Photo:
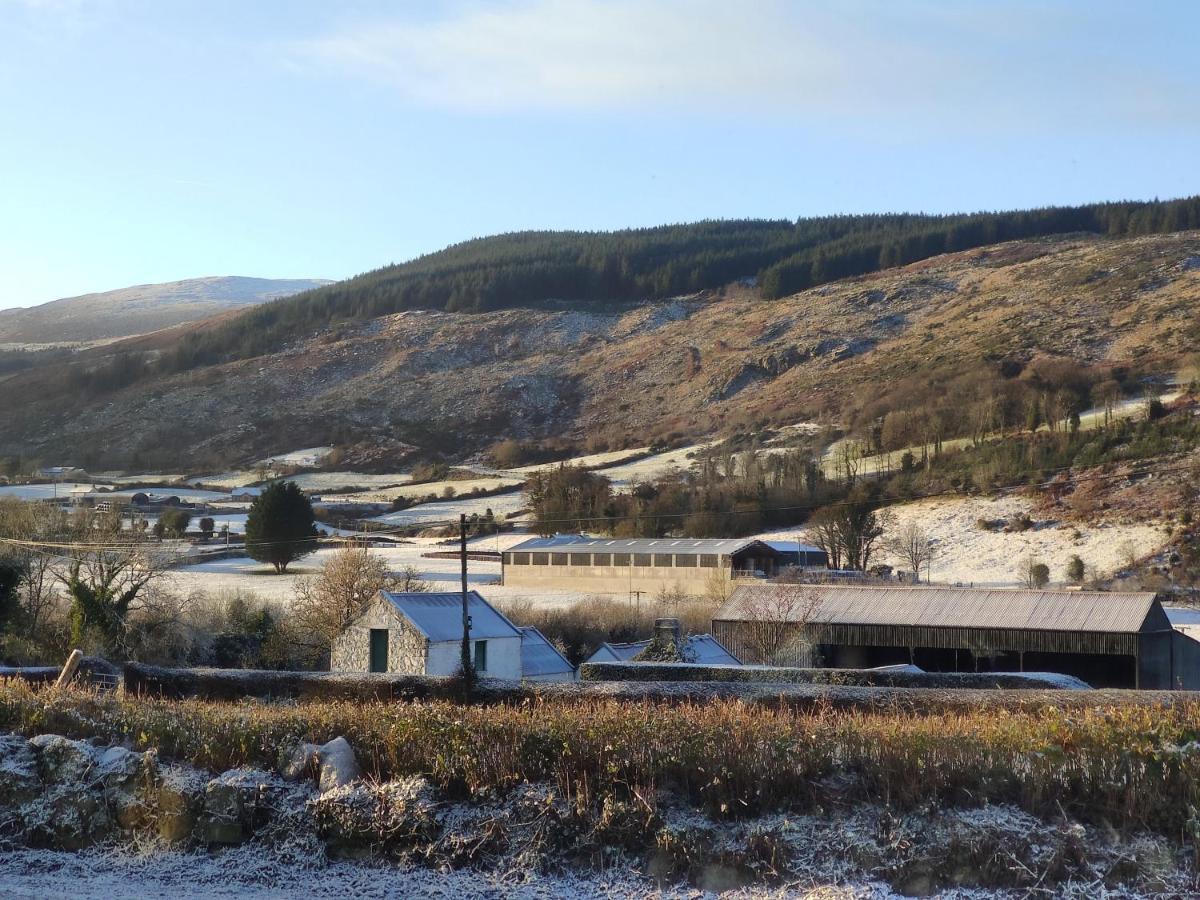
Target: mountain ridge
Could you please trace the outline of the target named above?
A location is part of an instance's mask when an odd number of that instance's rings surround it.
[[[0,454],[115,468],[216,467],[261,457],[286,446],[412,446],[429,456],[466,460],[500,439],[555,440],[591,450],[650,444],[808,421],[842,424],[884,419],[890,411],[930,409],[951,417],[1011,388],[1052,395],[1063,378],[1053,367],[1077,369],[1083,395],[1106,379],[1120,379],[1133,391],[1139,375],[1177,367],[1200,342],[1194,311],[1200,301],[1200,231],[1130,238],[1078,235],[1018,241],[951,254],[835,282],[767,302],[755,288],[737,284],[657,302],[596,308],[575,304],[474,313],[412,310],[317,329],[270,354],[93,388],[117,364],[132,365],[216,325],[209,320],[87,352],[69,363],[16,373],[0,381]],[[1014,393],[1007,416],[1021,416],[1020,395]]]
[[[206,318],[230,309],[237,309],[288,296],[332,283],[324,279],[272,279],[247,276],[204,276],[167,282],[143,284],[62,298],[33,306],[0,310],[0,344],[51,344],[87,342],[127,337]]]

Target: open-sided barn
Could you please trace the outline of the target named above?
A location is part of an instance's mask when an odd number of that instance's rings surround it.
[[[743,661],[854,668],[909,662],[927,671],[1040,671],[1073,675],[1094,686],[1157,689],[1200,689],[1200,643],[1174,629],[1155,594],[1033,590],[994,590],[923,586],[771,585],[739,585],[713,618],[713,635]]]

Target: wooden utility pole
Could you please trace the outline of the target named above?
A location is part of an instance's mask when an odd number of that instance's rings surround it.
[[[470,652],[470,627],[471,621],[469,613],[467,554],[467,530],[465,513],[460,513],[460,546],[461,568],[462,623],[461,664],[465,686],[468,694],[473,686],[474,674]]]

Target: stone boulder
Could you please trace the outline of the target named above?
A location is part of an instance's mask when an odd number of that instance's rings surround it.
[[[0,806],[10,810],[30,801],[40,794],[42,787],[37,755],[31,743],[21,736],[8,734],[0,736]]]
[[[308,809],[314,820],[318,834],[332,851],[345,855],[355,855],[375,848],[394,852],[435,841],[442,831],[437,793],[425,778],[413,778],[381,784],[369,784],[361,781],[332,789],[309,801]]]
[[[312,743],[305,742],[297,745],[293,751],[281,760],[279,770],[282,777],[291,782],[305,778],[316,778],[318,770],[318,746]]]
[[[208,782],[204,790],[203,811],[198,820],[199,839],[209,844],[237,844],[244,841],[278,814],[291,807],[295,792],[273,774],[262,770],[243,768],[228,771]],[[296,806],[302,806],[302,801],[298,800]]]
[[[338,737],[318,748],[316,756],[318,768],[318,786],[321,793],[350,784],[361,777],[361,771],[352,747],[344,737]]]
[[[129,829],[147,826],[153,818],[153,802],[157,757],[154,752],[135,752],[120,746],[113,746],[101,753],[94,771],[94,778],[101,786],[104,799],[120,828]]]
[[[98,769],[101,753],[86,742],[72,740],[56,735],[40,735],[29,741],[38,758],[38,769],[45,786],[44,794],[22,806],[22,815],[29,831],[29,840],[33,845],[68,850],[77,850],[109,837],[115,828],[115,819],[110,813],[100,786]]]
[[[180,843],[186,841],[193,835],[203,809],[207,777],[193,769],[177,766],[165,766],[159,771],[155,786],[154,802],[156,823],[159,836],[168,843]]]

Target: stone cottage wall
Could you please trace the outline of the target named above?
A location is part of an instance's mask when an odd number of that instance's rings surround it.
[[[383,627],[389,630],[388,653],[388,672],[408,674],[426,674],[427,640],[398,614],[392,604],[378,596],[334,641],[331,650],[331,671],[368,672],[370,662],[370,630]]]

